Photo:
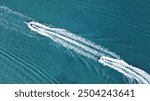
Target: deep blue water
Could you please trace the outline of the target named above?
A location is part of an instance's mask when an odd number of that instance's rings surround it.
[[[23,21],[33,20],[52,26],[59,28],[65,29],[77,35],[85,38],[105,47],[119,55],[123,59],[128,63],[145,71],[150,74],[150,18],[150,1],[148,0],[140,1],[142,0],[113,0],[109,1],[105,0],[0,0],[0,68],[0,83],[100,83],[136,83],[138,81],[132,80],[118,72],[110,68],[85,57],[69,49],[67,49],[62,46],[43,36],[41,36],[29,30],[26,25]]]

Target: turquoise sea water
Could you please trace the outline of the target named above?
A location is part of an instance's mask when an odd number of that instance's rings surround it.
[[[108,49],[117,54],[124,60],[128,63],[145,71],[150,74],[150,18],[150,0],[143,0],[145,1],[137,0],[136,1],[130,0],[114,0],[110,1],[102,0],[0,0],[0,83],[101,83],[138,83],[137,81],[129,78],[115,70],[83,56],[54,42],[50,39],[33,32],[28,28],[24,22],[35,20],[46,25],[55,27],[65,29],[79,36],[83,37],[96,43]]]

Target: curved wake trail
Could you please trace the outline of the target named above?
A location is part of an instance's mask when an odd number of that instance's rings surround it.
[[[91,59],[95,60],[101,63],[102,64],[114,69],[121,73],[130,78],[138,81],[139,83],[148,84],[150,83],[150,75],[144,71],[131,65],[130,65],[124,61],[120,59],[120,57],[114,53],[110,51],[109,50],[104,48],[99,45],[97,45],[94,43],[88,40],[78,36],[74,35],[74,34],[67,31],[63,29],[55,28],[51,28],[40,23],[31,21],[33,22],[30,22],[26,23],[27,25],[31,30],[36,32],[41,35],[45,36],[62,45],[67,48],[71,49],[76,52]]]

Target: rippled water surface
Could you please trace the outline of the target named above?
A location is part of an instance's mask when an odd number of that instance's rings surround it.
[[[81,37],[103,47],[112,53],[117,54],[116,58],[117,57],[122,59],[133,66],[142,70],[150,74],[150,18],[150,1],[148,0],[140,1],[142,0],[113,0],[109,1],[105,0],[0,0],[0,83],[100,83],[139,83],[137,80],[130,78],[123,74],[111,68],[107,65],[104,65],[77,52],[72,49],[67,48],[62,45],[55,42],[49,38],[41,35],[29,29],[26,23],[33,21],[39,22],[45,25],[53,28],[62,29],[66,30],[68,32]],[[146,75],[145,78],[149,78]]]

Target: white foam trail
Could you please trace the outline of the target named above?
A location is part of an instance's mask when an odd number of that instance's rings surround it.
[[[30,22],[26,24],[28,25],[28,26],[31,30],[36,32],[42,35],[50,38],[54,41],[62,45],[67,48],[71,49],[78,53],[79,53],[91,59],[97,60],[97,57],[99,57],[101,58],[97,61],[99,62],[118,71],[128,77],[136,80],[140,83],[145,83],[143,84],[150,83],[150,75],[144,71],[128,64],[124,61],[120,59],[119,59],[118,55],[117,55],[114,53],[90,41],[81,37],[77,36],[72,33],[70,33],[67,31],[62,29],[56,28],[51,28],[47,26],[41,24],[37,22]]]
[[[13,30],[17,32],[21,33],[29,37],[33,37],[35,38],[38,36],[36,34],[36,37],[35,36],[33,33],[33,32],[30,31],[24,23],[24,22],[34,20],[29,17],[20,13],[14,11],[5,6],[0,6],[0,27],[3,27],[8,29]]]
[[[97,45],[93,42],[81,37],[67,31],[68,30],[57,28],[51,28],[47,26],[41,24],[37,22],[30,22],[31,26],[33,23],[35,27],[38,27],[44,29],[45,31],[52,32],[59,34],[61,34],[61,35],[66,37],[67,38],[71,39],[72,41],[76,40],[74,41],[81,42],[79,43],[84,45],[84,47],[87,46],[91,48],[88,50],[92,50],[89,52],[95,53],[95,55],[99,56],[99,54],[104,54],[102,55],[106,54],[113,57],[117,58],[121,58],[119,56],[105,48],[101,47],[103,46]]]
[[[49,30],[45,30],[45,25],[42,25],[36,22],[37,23],[31,22],[29,24],[28,22],[28,27],[33,30],[39,33],[41,33],[41,35],[48,36],[46,37],[52,36],[52,35],[57,37],[70,43],[79,47],[83,50],[88,52],[98,57],[101,56],[105,55],[107,53],[103,54],[102,52],[98,52],[98,51],[91,48],[77,41],[73,40],[72,39],[59,34],[55,32]],[[41,28],[44,27],[43,29]]]
[[[115,59],[110,57],[102,56],[99,60],[99,62],[103,64],[104,65],[108,66],[120,72],[130,78],[132,78],[136,80],[140,83],[145,83],[143,84],[150,83],[150,75],[144,71],[131,65],[130,65],[124,61],[119,59]]]
[[[84,50],[77,46],[78,43],[74,42],[73,43],[71,39],[70,41],[70,39],[63,36],[61,36],[53,32],[52,32],[45,30],[42,29],[37,27],[37,26],[31,24],[33,23],[27,23],[28,26],[31,30],[36,32],[42,35],[50,38],[54,41],[62,45],[67,48],[71,49],[78,53],[82,54],[82,55],[92,59],[96,60],[96,57],[95,57],[91,54],[88,52],[85,51],[87,50]],[[45,25],[41,25],[40,23],[41,27],[44,27],[45,29]],[[36,21],[35,23],[37,24]],[[84,46],[83,47],[84,49]]]

